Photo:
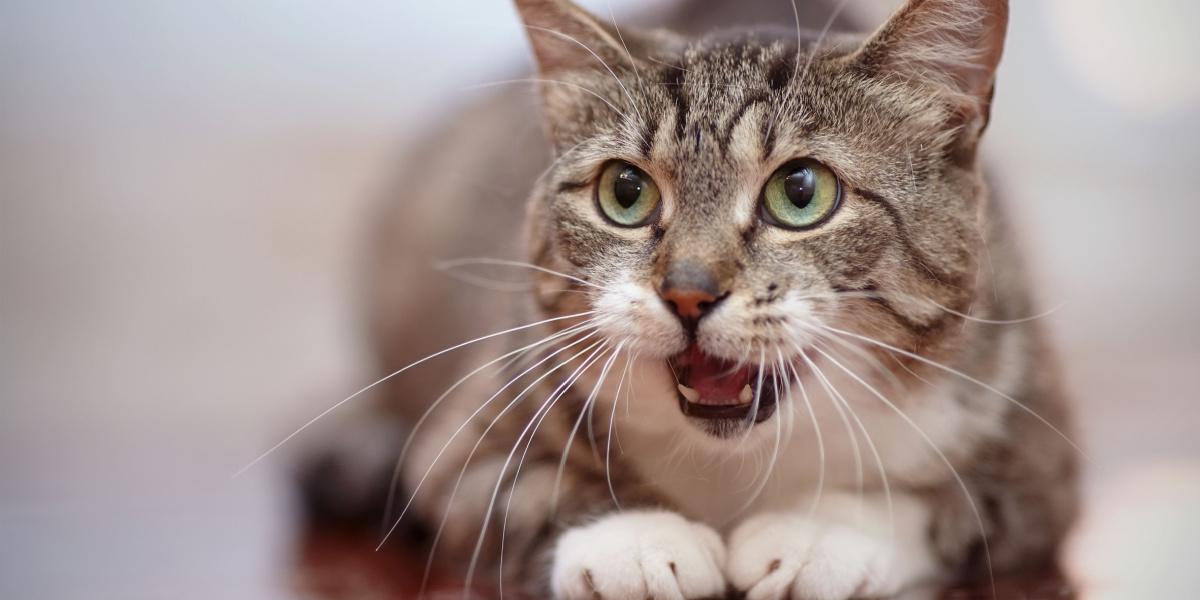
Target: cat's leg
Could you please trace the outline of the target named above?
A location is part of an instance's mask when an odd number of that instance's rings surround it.
[[[551,577],[551,586],[554,596],[561,599],[626,598],[687,599],[720,597],[726,588],[723,572],[725,549],[721,536],[708,526],[688,520],[673,511],[656,509],[613,512],[564,531],[554,544]]]
[[[727,573],[730,583],[752,600],[785,598],[832,599],[891,596],[916,584],[937,579],[945,570],[930,542],[929,531],[934,515],[924,498],[896,491],[889,502],[883,493],[867,493],[860,498],[857,494],[825,493],[814,510],[809,502],[800,502],[794,510],[759,514],[746,520],[733,531],[729,539]]]
[[[654,497],[642,496],[635,481],[614,480],[614,491],[621,500],[622,509],[615,508],[606,479],[597,473],[578,470],[567,472],[560,481],[556,459],[525,463],[510,504],[506,494],[499,495],[496,504],[487,505],[495,482],[502,478],[501,490],[510,491],[511,478],[499,475],[496,461],[485,461],[465,479],[462,491],[466,500],[449,514],[447,533],[460,556],[465,556],[483,526],[477,516],[492,513],[483,561],[496,568],[500,559],[499,539],[504,539],[504,579],[512,584],[504,591],[521,589],[525,598],[593,599],[600,598],[616,600],[625,598],[688,599],[722,597],[726,588],[724,576],[725,546],[717,531],[664,508]]]
[[[591,449],[579,440],[566,468],[560,471],[563,442],[550,433],[559,428],[548,422],[527,456],[507,456],[513,446],[499,444],[498,439],[515,436],[497,435],[497,446],[482,446],[471,461],[465,461],[471,447],[452,444],[429,474],[418,497],[417,510],[439,538],[438,559],[445,564],[467,565],[477,555],[474,585],[492,587],[503,576],[505,597],[618,600],[625,598],[688,599],[722,597],[725,591],[723,542],[717,531],[662,508],[663,503],[625,470],[614,469],[611,494],[607,476],[593,464]],[[408,489],[420,482],[421,464],[428,464],[425,456],[433,444],[417,444],[408,479]],[[614,493],[620,501],[620,509],[612,502]]]

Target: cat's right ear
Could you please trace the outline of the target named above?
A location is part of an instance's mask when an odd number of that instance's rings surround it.
[[[595,17],[567,0],[515,0],[515,5],[526,29],[538,64],[539,71],[546,74],[575,70],[616,69],[630,60],[618,33]]]
[[[1008,19],[1008,0],[909,0],[892,17],[852,58],[866,71],[920,84],[954,106],[964,133],[963,144],[972,146],[987,123],[997,66],[1002,55]]]

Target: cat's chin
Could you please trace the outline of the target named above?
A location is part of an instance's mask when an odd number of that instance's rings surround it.
[[[728,438],[766,421],[776,413],[780,396],[780,388],[788,386],[792,375],[754,364],[741,364],[707,354],[694,343],[681,353],[667,360],[667,365],[677,381],[676,394],[681,412],[692,424],[713,437]]]

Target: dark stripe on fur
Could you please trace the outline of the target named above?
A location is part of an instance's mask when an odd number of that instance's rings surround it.
[[[727,151],[730,145],[733,131],[749,109],[754,106],[761,103],[768,103],[769,97],[764,93],[758,93],[747,96],[734,112],[721,135],[719,142],[723,150]]]
[[[851,191],[863,198],[875,203],[885,210],[897,230],[899,239],[906,252],[921,268],[916,270],[939,286],[961,287],[963,283],[963,278],[962,274],[941,271],[931,266],[931,261],[925,256],[923,252],[913,245],[907,231],[903,217],[894,204],[879,194],[862,188],[853,188]]]
[[[689,108],[683,87],[687,71],[681,68],[668,70],[664,82],[665,90],[675,106],[676,110],[675,134],[677,139],[682,141],[685,134],[686,123]]]

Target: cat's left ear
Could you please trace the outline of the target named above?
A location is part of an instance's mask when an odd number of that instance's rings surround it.
[[[606,67],[618,68],[628,62],[629,58],[616,31],[569,0],[515,0],[515,5],[526,29],[540,70],[544,75],[569,70],[594,70]]]
[[[951,104],[962,119],[966,143],[974,145],[988,120],[996,70],[1002,54],[1008,19],[1008,0],[909,0],[852,58],[873,74],[896,77],[925,86]]]

